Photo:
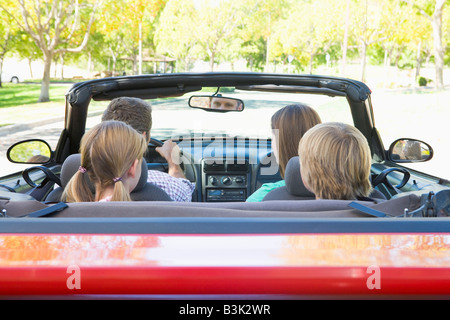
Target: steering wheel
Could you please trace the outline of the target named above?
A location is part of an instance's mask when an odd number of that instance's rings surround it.
[[[392,172],[396,171],[400,172],[404,174],[404,176],[401,182],[397,185],[394,187],[399,189],[406,185],[410,177],[410,175],[409,171],[403,168],[399,168],[395,167],[393,168],[388,168],[384,170],[373,179],[372,184],[373,187],[377,186],[378,184],[383,183],[387,185],[390,188],[394,189],[394,188],[390,182],[388,181],[387,176]]]
[[[159,140],[152,137],[151,136],[149,143],[150,144],[155,145],[157,147],[161,147],[163,144],[163,142]]]
[[[193,159],[191,155],[183,151],[182,151],[180,157],[181,155],[181,161],[180,166],[186,178],[190,181],[195,183],[196,181],[196,172],[193,163]],[[161,141],[157,139],[151,137],[149,142],[149,146],[150,144],[157,147],[162,147],[164,143]],[[186,164],[190,164],[188,166],[184,165]]]
[[[32,166],[34,167],[26,168],[22,173],[22,175],[27,184],[34,188],[40,188],[46,184],[47,182],[51,181],[55,183],[59,186],[62,187],[61,181],[59,177],[55,175],[52,171],[47,168],[43,166]],[[40,184],[36,184],[30,177],[29,173],[34,170],[38,170],[42,171],[45,175],[44,179]]]

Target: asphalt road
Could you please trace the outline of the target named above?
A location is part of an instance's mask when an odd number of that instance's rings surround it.
[[[47,124],[34,126],[30,126],[30,128],[23,130],[23,127],[16,127],[12,126],[9,130],[2,130],[0,137],[0,177],[15,172],[21,171],[30,166],[29,164],[16,164],[9,162],[6,156],[6,152],[11,145],[17,142],[29,139],[36,139],[36,138],[44,140],[51,146],[52,150],[54,150],[57,144],[59,137],[64,125],[64,120],[51,121],[49,120]],[[88,125],[91,125],[100,122],[100,115],[96,115],[88,118]]]
[[[63,121],[57,122],[38,127],[32,128],[24,131],[22,130],[14,130],[14,128],[11,128],[11,132],[5,135],[5,134],[0,137],[0,176],[6,175],[10,173],[20,171],[31,165],[24,165],[16,164],[9,162],[6,156],[6,153],[9,147],[13,144],[20,141],[30,139],[34,139],[38,138],[47,141],[53,149],[55,148],[60,134],[63,127]]]
[[[406,165],[408,167],[450,180],[450,168],[447,163],[450,156],[449,137],[445,130],[447,126],[449,112],[447,106],[449,94],[447,91],[434,96],[432,100],[429,94],[411,94],[398,96],[394,93],[388,94],[374,94],[374,109],[377,126],[387,149],[391,142],[398,138],[406,137],[419,139],[428,142],[433,148],[435,152],[433,159],[429,162]],[[274,111],[270,107],[252,110],[249,106],[248,117],[253,120],[251,126],[245,122],[245,118],[228,114],[208,114],[209,121],[205,123],[196,118],[196,113],[189,117],[188,113],[181,115],[177,109],[164,106],[164,111],[154,104],[154,117],[152,132],[155,138],[164,138],[160,128],[184,131],[197,126],[197,132],[217,131],[221,127],[244,130],[237,135],[259,132],[254,126],[258,124],[263,128],[268,127],[267,123]],[[63,119],[47,119],[30,125],[17,126],[13,128],[4,127],[0,128],[0,176],[20,171],[29,166],[10,163],[6,157],[6,151],[14,143],[22,140],[39,138],[48,142],[54,150],[63,126]],[[88,118],[88,127],[100,122],[99,112]],[[422,106],[426,106],[426,113]],[[322,121],[331,121],[326,119]]]

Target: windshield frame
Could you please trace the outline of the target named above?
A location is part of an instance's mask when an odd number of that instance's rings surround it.
[[[203,73],[157,74],[150,75],[126,76],[92,80],[78,83],[72,86],[66,94],[66,112],[64,129],[60,137],[55,155],[55,160],[60,163],[69,155],[78,152],[80,140],[86,129],[87,113],[91,100],[100,101],[109,101],[120,96],[130,96],[148,99],[183,96],[191,92],[200,91],[204,87],[233,87],[249,91],[260,90],[283,92],[307,92],[322,95],[334,95],[345,96],[349,104],[355,127],[359,129],[367,139],[372,150],[372,154],[381,161],[386,159],[384,148],[380,137],[375,128],[370,98],[371,90],[363,83],[355,80],[327,76],[305,75],[227,72]]]

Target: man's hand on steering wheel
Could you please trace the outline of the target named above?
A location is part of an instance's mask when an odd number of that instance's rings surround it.
[[[168,174],[174,177],[178,178],[182,178],[186,179],[186,178],[182,169],[180,166],[181,161],[180,154],[180,149],[176,143],[169,139],[164,142],[162,146],[155,147],[155,149],[161,156],[167,160],[168,166]]]

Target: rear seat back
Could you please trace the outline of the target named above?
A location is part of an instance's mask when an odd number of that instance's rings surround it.
[[[266,217],[273,218],[282,217],[325,218],[348,217],[372,217],[347,206],[352,201],[342,200],[311,200],[293,201],[276,201],[253,203],[240,202],[232,203],[186,203],[159,201],[121,202],[99,202],[69,203],[67,208],[53,215],[55,217],[178,217]],[[403,214],[405,207],[410,211],[417,209],[420,205],[420,198],[416,195],[410,195],[377,203],[361,201],[357,202],[392,216],[398,216]],[[20,216],[46,207],[46,205],[37,201],[16,201],[0,200],[0,210],[5,209],[9,217]]]

